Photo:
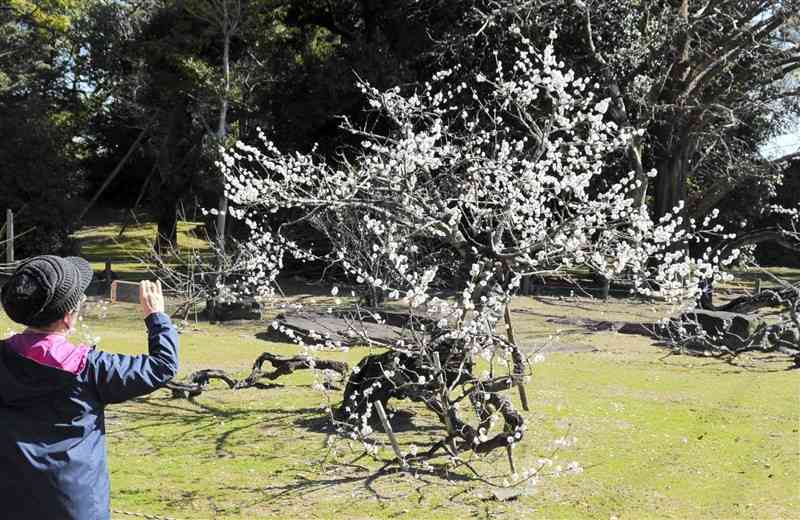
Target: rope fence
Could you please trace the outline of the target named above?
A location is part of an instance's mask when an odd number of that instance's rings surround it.
[[[130,517],[143,518],[149,520],[179,520],[172,517],[168,517],[150,514],[133,512],[121,510],[112,509],[111,512],[117,515],[122,515]]]

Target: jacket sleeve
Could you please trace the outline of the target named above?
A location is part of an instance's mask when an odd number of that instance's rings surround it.
[[[134,356],[101,352],[93,352],[90,362],[89,382],[94,384],[100,401],[106,404],[119,403],[140,396],[146,395],[157,389],[162,387],[176,375],[178,368],[178,338],[177,333],[168,316],[162,313],[154,313],[145,318],[148,334],[149,354]]]

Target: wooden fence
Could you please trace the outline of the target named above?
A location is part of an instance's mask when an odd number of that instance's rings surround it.
[[[0,246],[5,245],[5,262],[0,263],[0,275],[10,273],[13,269],[15,265],[14,246],[15,237],[14,222],[14,215],[12,209],[7,209],[6,211],[4,224],[0,228]]]

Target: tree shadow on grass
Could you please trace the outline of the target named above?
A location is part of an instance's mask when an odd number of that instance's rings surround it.
[[[113,410],[114,421],[128,424],[113,429],[112,434],[136,433],[144,430],[166,426],[181,429],[170,440],[174,443],[195,437],[206,431],[220,428],[221,420],[231,425],[222,431],[215,433],[213,441],[215,452],[219,457],[235,457],[230,447],[231,439],[236,435],[255,428],[273,431],[285,431],[288,435],[300,428],[310,433],[322,435],[339,435],[329,415],[319,408],[311,407],[294,409],[273,407],[253,408],[223,408],[200,398],[192,398],[185,400],[151,396],[134,400],[141,407]],[[437,439],[446,435],[443,426],[434,422],[425,425],[426,417],[405,409],[390,409],[390,422],[395,433],[414,433],[422,435],[410,440],[399,438],[400,444],[415,444],[422,449],[433,447]],[[371,425],[376,432],[384,432],[383,427],[376,418]]]
[[[396,433],[411,432],[420,432],[418,433],[438,431],[444,432],[443,427],[432,424],[428,425],[419,424],[413,420],[418,415],[412,411],[401,409],[395,409],[393,410],[388,410],[390,416],[389,421],[393,431]],[[318,414],[299,417],[294,421],[295,425],[313,433],[328,434],[332,434],[336,433],[336,428],[328,415],[319,412]],[[383,425],[374,414],[369,423],[373,430],[380,432],[384,432]]]
[[[766,353],[750,352],[748,356],[737,356],[729,359],[720,357],[704,355],[701,350],[690,354],[675,351],[674,346],[667,342],[661,341],[653,345],[668,351],[659,359],[664,365],[692,370],[702,370],[719,374],[778,373],[796,370],[792,361],[784,355]]]
[[[301,498],[306,501],[312,495],[348,486],[359,485],[369,493],[371,497],[380,501],[394,500],[407,498],[414,489],[422,497],[424,488],[438,484],[459,482],[465,484],[486,482],[481,478],[467,474],[453,472],[449,462],[430,461],[426,470],[414,466],[402,467],[395,461],[385,461],[381,467],[373,469],[357,463],[363,455],[349,462],[328,461],[315,472],[309,472],[307,468],[294,468],[297,472],[293,481],[265,487],[260,489],[261,498],[243,507],[250,507]],[[381,490],[381,485],[385,479],[405,478],[412,484],[407,491],[397,492],[396,480],[392,480]],[[396,492],[388,495],[387,488]]]
[[[111,411],[109,415],[114,422],[130,423],[123,427],[115,427],[111,433],[122,434],[166,426],[185,427],[184,431],[176,435],[173,440],[179,441],[203,431],[220,426],[220,422],[214,419],[222,419],[227,423],[254,417],[259,417],[243,424],[236,424],[216,436],[215,444],[217,453],[223,456],[231,455],[226,449],[229,439],[234,435],[252,428],[294,430],[298,426],[312,433],[330,434],[335,432],[329,417],[324,411],[317,407],[299,408],[288,408],[266,407],[260,408],[229,408],[217,406],[202,398],[192,397],[185,399],[151,396],[132,400],[141,407],[134,409],[128,407]],[[399,428],[404,419],[398,419],[397,423]],[[409,414],[400,413],[399,418]]]
[[[783,372],[794,368],[792,361],[788,357],[755,350],[748,351],[746,356],[735,356],[730,358],[708,354],[703,350],[692,351],[686,348],[679,350],[658,330],[661,326],[657,323],[599,320],[583,317],[569,317],[550,315],[528,310],[523,310],[519,312],[546,318],[547,322],[574,327],[568,334],[584,334],[589,335],[601,332],[612,332],[623,335],[639,336],[649,339],[653,346],[666,353],[658,360],[665,365],[689,368],[707,368],[719,373],[745,373],[749,372],[762,373]]]
[[[365,460],[365,453],[350,460],[339,459],[335,453],[323,449],[318,462],[297,463],[297,450],[291,453],[277,452],[258,454],[259,460],[271,459],[275,462],[285,461],[275,476],[285,475],[282,482],[264,487],[264,482],[240,485],[224,483],[215,488],[226,497],[235,496],[232,506],[238,511],[288,501],[309,500],[312,495],[330,493],[349,493],[362,488],[370,497],[380,501],[401,500],[416,493],[421,500],[427,487],[448,483],[477,484],[485,480],[461,468],[454,470],[447,459],[430,459],[427,471],[418,465],[403,469],[396,460]],[[188,401],[159,397],[137,399],[137,406],[116,410],[118,421],[134,423],[129,430],[167,425],[180,426],[181,431],[167,441],[174,444],[196,437],[198,433],[211,428],[219,429],[225,420],[221,431],[215,431],[207,442],[212,443],[216,456],[222,458],[251,457],[250,453],[239,455],[234,437],[246,431],[252,433],[238,443],[243,447],[260,442],[258,434],[253,441],[253,429],[269,429],[272,437],[289,438],[296,436],[298,427],[310,432],[320,434],[320,440],[334,432],[327,414],[318,407],[292,409],[283,407],[225,408],[201,398]],[[421,424],[426,418],[405,410],[395,410],[392,425],[397,432],[410,431],[424,434],[413,439],[415,444],[423,448],[429,439],[444,436],[444,430],[435,424]],[[170,509],[187,507],[199,497],[187,495],[170,503]],[[270,442],[266,435],[263,442]]]

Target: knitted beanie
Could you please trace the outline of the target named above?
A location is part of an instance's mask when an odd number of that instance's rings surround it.
[[[50,255],[44,255],[31,258],[21,263],[11,277],[2,288],[1,296],[3,308],[8,316],[15,322],[29,326],[36,327],[48,325],[64,317],[64,315],[77,309],[82,296],[92,280],[93,272],[88,261],[78,257],[68,257],[64,258]]]

